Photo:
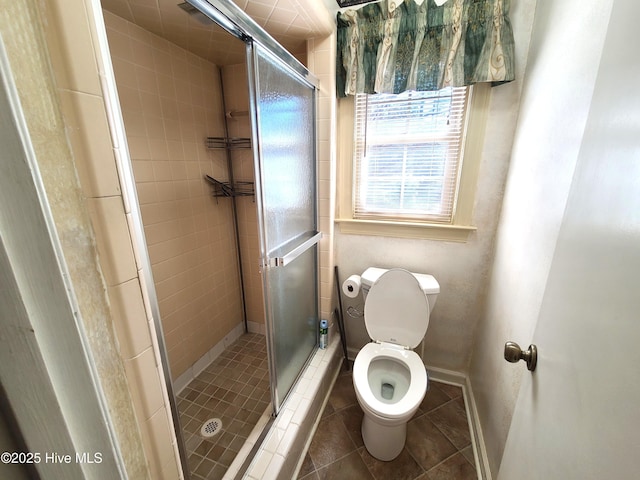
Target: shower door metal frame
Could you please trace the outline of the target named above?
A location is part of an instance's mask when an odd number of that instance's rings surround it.
[[[319,81],[315,76],[235,4],[230,0],[185,0],[207,16],[232,35],[245,42],[247,50],[247,69],[249,88],[249,106],[252,131],[258,136],[253,143],[253,149],[256,180],[255,184],[260,238],[261,259],[259,259],[263,278],[267,335],[267,344],[273,411],[274,417],[279,411],[280,407],[286,398],[279,399],[276,391],[277,381],[275,358],[275,341],[273,333],[274,328],[269,310],[270,306],[267,294],[267,280],[266,269],[278,267],[309,248],[317,244],[316,267],[316,312],[320,312],[319,297],[319,244],[322,234],[316,230],[314,235],[292,252],[287,255],[269,258],[263,221],[264,215],[264,206],[262,200],[262,189],[258,178],[262,178],[258,169],[260,165],[260,144],[258,124],[259,108],[255,95],[257,84],[255,74],[257,62],[257,54],[254,45],[259,45],[270,57],[302,82],[314,89],[314,117],[317,116],[317,104],[319,89]],[[314,121],[313,153],[315,160],[315,228],[319,228],[318,203],[318,169],[317,122]],[[293,384],[294,387],[300,375],[311,359],[311,353]]]
[[[269,295],[270,286],[268,276],[268,269],[283,267],[316,245],[316,313],[319,317],[319,245],[322,235],[318,230],[319,225],[318,206],[319,202],[318,193],[318,169],[317,122],[314,121],[313,140],[314,175],[315,179],[314,220],[315,232],[295,248],[287,250],[286,254],[270,255],[267,229],[264,223],[267,207],[264,203],[261,147],[262,143],[259,125],[260,109],[256,94],[259,90],[259,80],[256,76],[259,53],[252,40],[247,45],[247,71],[248,75],[250,116],[253,131],[257,137],[254,143],[255,196],[257,205],[261,256],[260,265],[263,281],[267,346],[269,366],[271,396],[274,416],[278,414],[282,405],[290,393],[313,356],[312,350],[296,377],[290,389],[281,399],[277,389],[278,385],[276,355],[274,315]],[[270,49],[256,41],[272,61],[280,65],[299,81],[314,90],[313,115],[315,120],[317,113],[317,100],[319,89],[319,80],[305,69],[303,73],[291,68],[289,64]]]

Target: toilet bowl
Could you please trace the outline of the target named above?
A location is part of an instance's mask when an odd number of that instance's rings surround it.
[[[362,348],[356,357],[353,368],[353,381],[357,399],[364,413],[361,431],[366,448],[372,456],[384,461],[391,461],[401,453],[406,440],[406,426],[424,398],[428,382],[426,369],[419,355],[412,350],[422,341],[429,323],[430,305],[428,297],[436,297],[440,287],[432,276],[412,273],[402,269],[385,270],[381,269],[368,269],[362,276],[364,286],[367,291],[365,298],[365,323],[369,336],[374,341]]]

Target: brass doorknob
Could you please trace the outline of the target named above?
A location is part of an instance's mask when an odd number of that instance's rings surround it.
[[[528,371],[534,371],[537,363],[537,347],[534,345],[530,345],[526,351],[522,350],[518,344],[514,342],[506,342],[504,350],[504,359],[511,363],[516,363],[520,360],[524,360],[526,362]]]

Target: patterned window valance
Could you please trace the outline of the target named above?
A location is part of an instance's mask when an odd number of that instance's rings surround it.
[[[508,16],[510,0],[449,0],[439,7],[434,0],[383,0],[356,10],[347,10],[337,14],[337,87],[339,97],[359,93],[398,93],[408,90],[437,90],[450,86],[463,86],[483,82],[498,84],[514,80],[514,45],[512,27]]]

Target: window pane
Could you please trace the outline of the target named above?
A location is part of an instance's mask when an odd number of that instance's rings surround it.
[[[410,176],[436,176],[443,177],[445,168],[447,155],[448,145],[441,143],[435,143],[431,144],[413,144],[407,146],[407,162],[405,175]]]
[[[439,92],[412,92],[399,95],[358,95],[356,99],[355,122],[356,200],[354,208],[354,217],[362,216],[405,217],[430,219],[438,221],[450,220],[453,212],[467,96],[467,87],[445,89]]]
[[[379,176],[402,175],[402,161],[405,154],[405,147],[401,145],[377,145],[368,149],[366,157],[363,160],[363,175],[370,177],[373,176]]]
[[[369,209],[375,211],[396,210],[400,204],[401,187],[395,179],[374,179],[368,183],[366,190],[364,190],[366,197],[364,201]]]
[[[405,183],[405,193],[403,200],[402,208],[411,211],[418,213],[422,212],[429,213],[439,213],[442,206],[443,177],[420,180],[412,180]]]

